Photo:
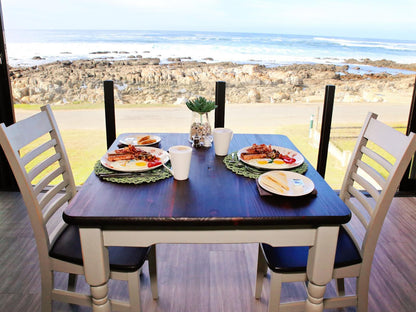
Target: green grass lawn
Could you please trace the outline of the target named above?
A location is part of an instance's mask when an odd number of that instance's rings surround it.
[[[71,165],[76,184],[81,185],[91,173],[95,163],[106,153],[106,142],[105,131],[97,130],[68,130],[66,131],[61,131],[62,138],[64,142]]]
[[[91,173],[95,164],[106,151],[106,144],[105,131],[101,130],[66,130],[61,132],[67,151],[77,185],[81,185]],[[278,127],[274,133],[287,135],[316,169],[318,148],[309,137],[309,130],[308,125],[289,125],[291,126]],[[329,153],[325,178],[328,183],[335,189],[340,189],[346,168],[335,158]],[[359,131],[347,131],[341,137],[338,132],[336,138],[331,138],[331,142],[342,150],[347,150],[352,151]],[[361,126],[357,124],[358,129]]]

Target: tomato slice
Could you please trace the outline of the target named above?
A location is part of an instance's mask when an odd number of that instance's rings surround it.
[[[148,168],[150,168],[161,165],[163,163],[160,161],[154,161],[152,162],[148,162]]]
[[[286,163],[288,164],[292,164],[292,163],[296,162],[296,159],[286,155],[280,154],[279,157],[281,159]]]
[[[284,162],[290,164],[294,163],[294,162],[297,160],[293,158],[289,158],[287,159],[283,159]]]

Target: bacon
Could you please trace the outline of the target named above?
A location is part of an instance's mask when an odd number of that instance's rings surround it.
[[[114,153],[116,154],[108,154],[107,158],[108,158],[109,161],[128,160],[130,160],[134,159],[134,155],[132,154],[120,154]]]
[[[262,144],[258,145],[254,144],[245,150],[247,151],[241,154],[241,158],[244,160],[256,159],[265,158],[269,158],[274,159],[279,157],[280,153],[277,151],[272,149],[271,145]]]
[[[132,159],[148,161],[148,162],[159,161],[160,159],[161,158],[155,156],[150,153],[143,150],[132,145],[128,145],[130,146],[119,149],[115,150],[111,153],[108,153],[107,157],[109,161],[126,160],[132,160]]]
[[[245,153],[241,153],[240,155],[242,159],[247,161],[248,160],[254,159],[267,158],[267,154],[261,154]]]

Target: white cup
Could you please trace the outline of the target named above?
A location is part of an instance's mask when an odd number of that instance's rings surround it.
[[[219,156],[224,156],[228,154],[229,145],[233,136],[233,132],[231,129],[227,128],[215,128],[213,131],[213,138],[214,142],[215,154]]]
[[[191,165],[192,148],[188,146],[177,145],[179,146],[173,146],[169,148],[169,152],[172,169],[170,170],[175,180],[184,180],[188,179],[189,175],[190,163]]]

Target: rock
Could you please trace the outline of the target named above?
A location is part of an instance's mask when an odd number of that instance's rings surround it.
[[[362,97],[364,101],[369,102],[375,103],[379,102],[383,102],[383,98],[380,96],[372,92],[368,91],[364,91]]]
[[[301,77],[293,75],[288,76],[286,82],[293,86],[302,86],[303,84],[303,79]]]
[[[251,103],[252,102],[259,102],[261,98],[260,92],[256,89],[250,89],[247,95]]]
[[[177,98],[175,102],[175,103],[172,104],[176,105],[185,105],[188,100],[187,98],[183,97],[179,98]]]
[[[113,80],[115,84],[123,88],[117,88],[116,103],[154,103],[166,105],[183,105],[187,99],[198,94],[212,100],[215,96],[215,81],[226,81],[226,103],[255,103],[260,102],[275,103],[291,101],[312,102],[323,102],[325,84],[337,84],[336,96],[340,101],[351,102],[367,101],[376,102],[383,99],[383,93],[387,91],[403,94],[410,93],[413,88],[414,79],[412,75],[393,75],[381,74],[364,76],[349,74],[339,75],[343,66],[319,64],[298,64],[269,68],[261,65],[249,64],[242,65],[229,62],[210,63],[189,61],[160,64],[160,58],[127,58],[123,60],[89,60],[65,61],[24,68],[10,68],[10,79],[15,103],[26,101],[30,103],[57,103],[61,104],[86,101],[95,102],[103,102],[103,80]]]
[[[273,94],[271,98],[271,102],[273,103],[277,102],[281,102],[290,100],[290,95],[288,93],[284,92],[278,92]]]

